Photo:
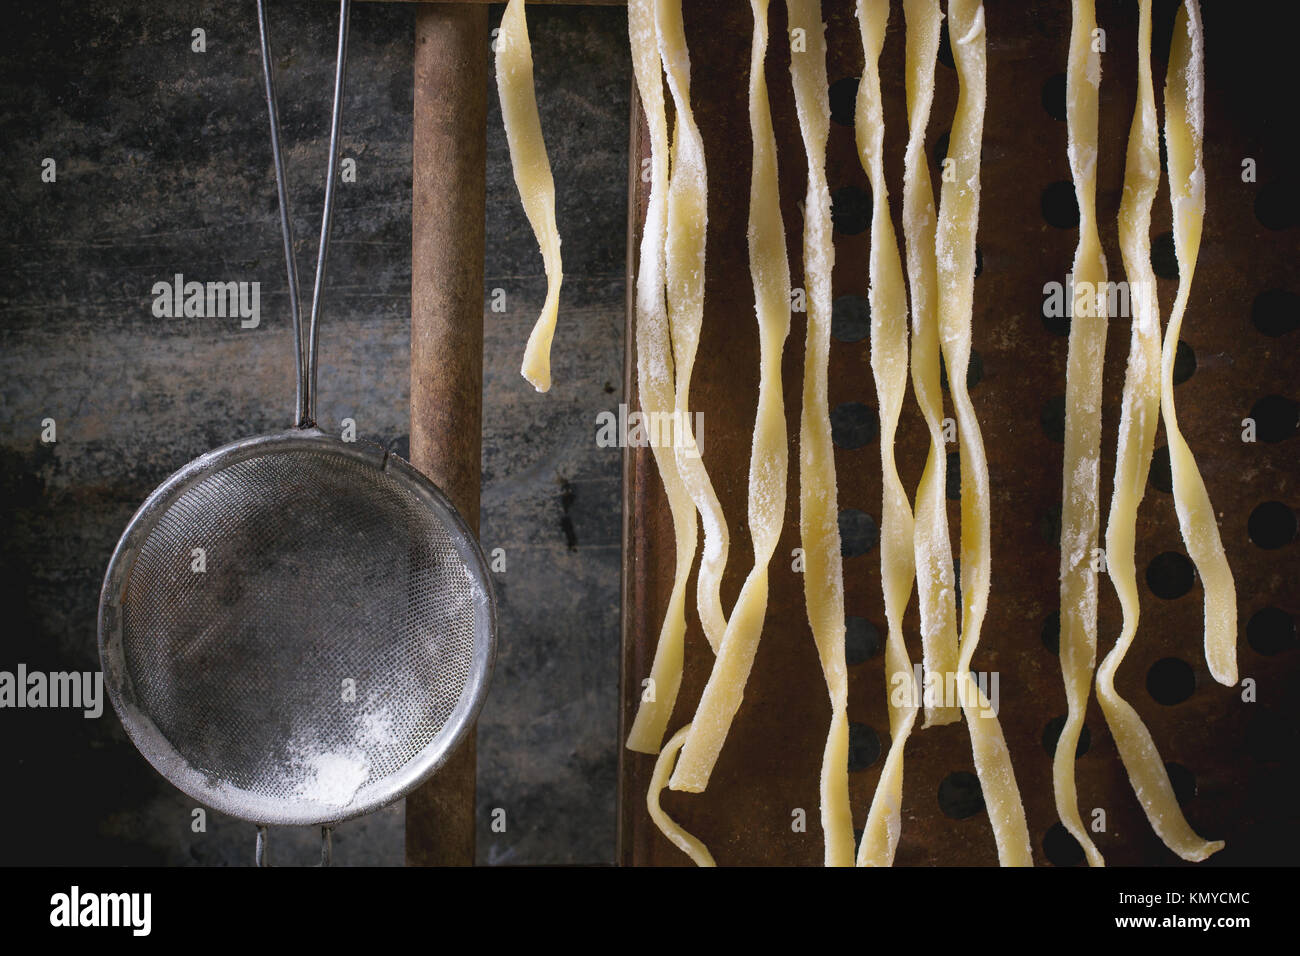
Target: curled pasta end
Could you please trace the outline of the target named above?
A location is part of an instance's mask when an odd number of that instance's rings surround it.
[[[717,864],[706,846],[697,838],[686,831],[664,812],[660,804],[660,795],[667,785],[678,755],[692,726],[688,723],[679,730],[664,747],[656,762],[647,796],[647,808],[653,821],[663,834],[698,866],[713,867]]]

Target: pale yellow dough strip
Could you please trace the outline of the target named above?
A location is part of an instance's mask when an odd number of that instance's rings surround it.
[[[1056,810],[1064,826],[1081,845],[1091,866],[1105,864],[1081,819],[1075,777],[1076,752],[1085,717],[1096,659],[1097,573],[1093,568],[1099,533],[1099,492],[1102,379],[1108,318],[1096,312],[1107,273],[1099,238],[1095,208],[1099,85],[1101,74],[1100,55],[1094,48],[1095,0],[1073,0],[1071,36],[1067,69],[1067,114],[1068,156],[1080,216],[1079,237],[1072,268],[1075,289],[1067,357],[1060,562],[1060,662],[1067,700],[1067,716],[1053,755],[1053,779]]]
[[[667,234],[668,134],[663,91],[663,76],[654,23],[652,0],[628,0],[629,36],[636,82],[647,120],[651,144],[651,188],[640,248],[635,304],[638,389],[643,415],[657,416],[662,425],[651,447],[672,513],[676,551],[676,562],[673,586],[659,636],[651,671],[653,694],[644,693],[627,740],[628,749],[646,753],[658,753],[677,698],[683,673],[686,593],[697,542],[696,510],[678,472],[671,444],[666,444],[662,426],[674,408],[673,360],[664,288],[664,257]]]
[[[1205,174],[1202,162],[1204,108],[1203,35],[1199,8],[1195,0],[1186,0],[1176,15],[1165,89],[1165,132],[1179,285],[1165,333],[1162,358],[1161,405],[1171,463],[1175,507],[1188,554],[1195,565],[1204,587],[1205,657],[1212,676],[1223,685],[1235,686],[1238,676],[1236,650],[1237,607],[1234,581],[1224,553],[1213,507],[1191,451],[1179,427],[1174,402],[1173,371],[1179,336],[1199,251],[1205,205]]]
[[[541,248],[548,287],[545,303],[527,342],[521,373],[538,392],[548,391],[551,385],[550,350],[555,329],[562,277],[561,244],[555,217],[555,188],[541,130],[533,79],[533,64],[526,22],[524,0],[510,0],[502,18],[496,45],[496,73],[503,120],[516,184],[527,216]]]
[[[672,790],[703,791],[741,703],[761,635],[767,607],[768,567],[782,528],[787,493],[788,447],[781,377],[781,356],[790,325],[790,279],[783,222],[780,211],[776,148],[764,70],[768,39],[767,0],[751,0],[754,22],[750,67],[749,102],[753,153],[748,230],[749,255],[760,341],[760,383],[749,475],[748,514],[755,562],[741,589],[670,782]]]
[[[961,522],[962,626],[957,681],[972,744],[973,758],[1002,865],[1032,865],[1032,851],[1022,803],[999,721],[969,671],[986,611],[990,584],[990,494],[987,461],[976,414],[968,392],[965,373],[970,357],[976,234],[978,222],[981,142],[986,93],[985,15],[979,0],[948,0],[949,28],[959,85],[958,101],[950,136],[949,157],[955,161],[956,180],[943,183],[936,238],[941,341],[959,433],[961,465]]]
[[[1139,0],[1137,104],[1131,126],[1119,223],[1120,242],[1133,311],[1132,334],[1123,395],[1113,495],[1106,531],[1107,567],[1122,607],[1123,622],[1120,636],[1097,670],[1097,697],[1136,794],[1155,832],[1180,857],[1198,862],[1224,846],[1222,842],[1207,842],[1193,832],[1179,807],[1169,777],[1151,735],[1134,708],[1120,696],[1114,685],[1114,676],[1133,641],[1138,625],[1140,605],[1135,562],[1135,534],[1138,508],[1143,497],[1152,456],[1159,410],[1160,330],[1155,276],[1150,263],[1150,219],[1160,177],[1157,121],[1150,62],[1151,0]]]
[[[704,529],[704,547],[697,579],[697,608],[705,635],[714,651],[718,651],[727,624],[719,589],[729,550],[729,535],[724,516],[695,441],[690,408],[690,386],[703,320],[707,218],[707,177],[703,142],[690,105],[690,62],[682,18],[682,0],[655,0],[655,30],[676,116],[667,204],[666,283],[675,371],[675,411],[679,428],[674,445],[677,467],[684,484],[699,513]]]
[[[899,680],[914,682],[902,634],[902,618],[911,593],[914,577],[913,518],[905,490],[897,471],[894,447],[897,427],[908,379],[908,313],[902,266],[890,211],[883,166],[884,121],[878,67],[888,16],[888,0],[858,0],[857,9],[865,64],[858,90],[855,123],[858,152],[872,189],[873,203],[869,260],[869,300],[871,312],[870,364],[876,385],[879,414],[882,475],[881,574],[888,633],[886,647],[886,683],[891,735],[890,753],[874,794],[858,853],[858,865],[891,865],[901,828],[902,754],[920,703],[915,694],[900,704],[895,688]]]
[[[714,859],[704,844],[669,817],[660,804],[661,795],[667,784],[678,754],[692,727],[688,723],[678,731],[665,746],[656,761],[647,798],[647,806],[650,817],[663,834],[698,866],[705,867],[717,866]]]
[[[848,687],[844,648],[845,617],[841,544],[838,525],[837,484],[829,415],[827,379],[831,331],[833,247],[830,193],[826,177],[826,146],[830,121],[824,28],[819,0],[787,0],[789,29],[804,29],[805,52],[791,52],[791,77],[798,119],[807,159],[807,189],[805,199],[803,242],[804,280],[808,308],[800,425],[800,539],[805,561],[804,590],[808,618],[830,696],[831,715],[820,775],[820,805],[827,866],[851,866],[854,861],[854,838],[848,787]]]
[[[912,314],[911,372],[914,389],[930,435],[930,449],[916,493],[914,547],[924,665],[926,670],[940,677],[955,672],[958,653],[955,577],[947,514],[946,491],[947,452],[944,438],[937,303],[935,243],[936,215],[924,141],[934,95],[934,78],[942,17],[938,0],[905,0],[907,93],[909,132],[904,164],[903,221]],[[961,720],[960,707],[939,697],[927,702],[924,727],[948,724]]]

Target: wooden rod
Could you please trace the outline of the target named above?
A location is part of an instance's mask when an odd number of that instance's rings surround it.
[[[482,388],[486,132],[489,38],[487,6],[479,3],[424,4],[416,11],[414,73],[410,439],[411,461],[448,495],[466,521],[477,533],[479,518]],[[475,857],[475,730],[437,775],[406,798],[406,860],[408,865],[473,865]]]

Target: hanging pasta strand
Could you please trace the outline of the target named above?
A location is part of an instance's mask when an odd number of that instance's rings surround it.
[[[754,23],[750,67],[749,102],[753,153],[748,226],[749,255],[760,341],[760,382],[749,475],[748,516],[755,560],[733,609],[670,783],[673,790],[703,791],[742,700],[762,632],[768,601],[768,567],[782,529],[787,489],[788,447],[781,377],[781,357],[790,326],[790,279],[783,222],[780,210],[775,139],[764,72],[768,40],[767,0],[751,0]]]
[[[1056,809],[1063,825],[1079,843],[1092,867],[1105,864],[1080,817],[1075,776],[1076,751],[1083,724],[1096,661],[1097,573],[1095,565],[1099,528],[1099,492],[1102,378],[1108,320],[1096,290],[1103,289],[1107,273],[1099,237],[1095,209],[1100,55],[1093,36],[1096,25],[1094,0],[1073,0],[1071,36],[1067,70],[1067,111],[1068,155],[1080,217],[1079,238],[1073,262],[1074,294],[1067,360],[1060,557],[1060,660],[1068,711],[1053,757],[1053,778]]]
[[[905,0],[906,42],[906,91],[909,131],[904,163],[903,221],[912,314],[911,369],[913,386],[930,435],[930,449],[916,493],[914,547],[924,668],[940,678],[955,672],[958,653],[955,578],[946,503],[947,455],[944,433],[937,303],[935,243],[936,215],[924,141],[934,94],[934,80],[942,17],[938,0]],[[941,699],[926,703],[924,727],[960,721],[960,708]]]
[[[686,831],[663,811],[660,802],[662,792],[667,786],[678,754],[691,728],[691,724],[686,724],[673,736],[660,753],[655,765],[647,798],[647,809],[652,820],[665,836],[698,866],[705,867],[717,866],[714,859],[705,845],[697,838]]]
[[[1193,831],[1181,811],[1167,771],[1149,731],[1135,709],[1121,697],[1114,685],[1115,675],[1135,637],[1139,619],[1139,600],[1135,559],[1136,520],[1150,468],[1159,413],[1161,344],[1156,279],[1150,263],[1151,212],[1160,180],[1157,121],[1151,69],[1151,0],[1139,0],[1137,102],[1130,131],[1119,223],[1120,245],[1129,285],[1133,316],[1130,348],[1123,393],[1113,495],[1106,530],[1107,570],[1122,605],[1122,632],[1096,672],[1097,697],[1137,797],[1152,826],[1165,844],[1185,860],[1200,861],[1223,847],[1222,841],[1206,842]]]
[[[663,89],[663,74],[654,22],[653,0],[628,0],[629,35],[635,79],[647,119],[651,146],[651,173],[648,206],[640,244],[635,303],[638,390],[643,416],[661,423],[651,449],[668,499],[674,528],[676,559],[673,585],[657,643],[648,686],[644,693],[626,742],[629,749],[646,753],[658,753],[679,692],[683,672],[686,594],[697,543],[696,509],[680,477],[671,440],[665,445],[664,422],[669,420],[674,407],[674,369],[664,285],[664,259],[667,234],[668,132]]]
[[[1180,332],[1199,251],[1205,206],[1205,176],[1202,160],[1204,109],[1203,36],[1199,5],[1193,0],[1186,0],[1176,14],[1165,89],[1165,137],[1168,159],[1174,243],[1180,281],[1166,330],[1162,353],[1161,404],[1171,465],[1174,502],[1184,542],[1204,586],[1205,656],[1212,677],[1228,687],[1237,683],[1236,634],[1237,605],[1234,582],[1221,541],[1214,511],[1193,455],[1179,427],[1175,408],[1173,372]]]
[[[838,524],[837,487],[828,402],[828,368],[831,331],[833,247],[830,193],[826,177],[826,149],[830,118],[826,62],[825,26],[822,20],[820,0],[786,0],[789,30],[804,30],[805,49],[791,53],[791,76],[797,115],[807,161],[803,241],[804,280],[807,296],[807,324],[800,424],[800,542],[805,555],[804,592],[810,626],[830,697],[831,714],[820,774],[820,805],[826,866],[850,866],[854,860],[854,838],[848,788],[848,686],[844,648],[845,627],[843,573]]]
[[[888,757],[877,786],[858,853],[859,865],[890,865],[901,830],[902,762],[904,746],[913,726],[920,701],[915,694],[899,703],[898,682],[916,690],[902,631],[902,618],[911,593],[914,576],[913,515],[895,462],[895,437],[908,379],[908,314],[902,266],[891,216],[883,168],[884,121],[878,67],[889,11],[888,0],[858,0],[857,8],[865,65],[858,89],[855,124],[859,158],[869,178],[873,199],[869,262],[870,363],[876,386],[879,413],[882,474],[881,573],[888,632],[886,647],[886,689],[892,742]]]
[[[559,235],[555,217],[555,187],[540,124],[533,79],[533,64],[526,21],[524,0],[508,0],[496,42],[496,74],[503,119],[515,181],[528,219],[541,249],[547,281],[547,293],[544,305],[527,342],[521,373],[538,392],[547,392],[551,385],[550,353],[557,320],[559,295],[563,276]]]
[[[949,157],[954,163],[956,179],[943,182],[936,234],[940,336],[959,433],[961,466],[961,564],[962,622],[957,676],[959,695],[970,735],[974,762],[997,845],[1001,865],[1032,865],[1032,853],[1024,812],[1005,740],[997,716],[969,671],[986,611],[990,584],[990,498],[988,469],[981,433],[964,374],[970,358],[976,230],[978,225],[981,145],[986,92],[985,14],[979,0],[948,0],[949,29],[959,85],[958,101],[950,136]]]
[[[690,414],[690,387],[703,319],[707,217],[707,175],[703,142],[690,105],[690,62],[683,21],[681,0],[655,0],[655,31],[676,115],[667,201],[666,284],[675,375],[675,459],[683,483],[698,510],[704,529],[704,547],[697,579],[697,608],[705,635],[716,653],[727,625],[720,594],[721,580],[729,552],[729,534],[723,512],[702,460],[693,431]]]

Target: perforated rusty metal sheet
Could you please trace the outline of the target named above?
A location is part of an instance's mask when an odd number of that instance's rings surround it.
[[[1139,518],[1137,555],[1143,614],[1138,638],[1118,677],[1119,690],[1140,710],[1181,788],[1195,787],[1183,809],[1199,833],[1228,843],[1207,865],[1295,862],[1300,852],[1300,811],[1293,797],[1297,774],[1297,649],[1290,626],[1299,610],[1300,553],[1293,533],[1271,550],[1251,542],[1300,507],[1300,464],[1296,452],[1297,201],[1289,177],[1296,150],[1284,26],[1247,20],[1241,5],[1206,3],[1208,213],[1184,336],[1195,370],[1177,389],[1179,416],[1215,504],[1239,594],[1241,674],[1257,681],[1257,703],[1212,682],[1201,656],[1201,588],[1170,600],[1155,596],[1145,572],[1159,554],[1183,551],[1170,494],[1150,486]],[[1036,864],[1070,862],[1072,845],[1046,838],[1056,822],[1045,730],[1066,710],[1058,660],[1049,646],[1057,596],[1061,453],[1059,413],[1066,357],[1065,323],[1042,318],[1045,282],[1065,282],[1078,232],[1049,223],[1063,212],[1049,187],[1068,180],[1062,100],[1070,5],[987,0],[989,84],[973,341],[980,379],[972,390],[987,446],[993,493],[993,591],[975,669],[999,673],[1002,720],[1028,816]],[[830,710],[790,555],[798,545],[797,476],[792,474],[785,527],[772,568],[768,618],[742,708],[705,794],[664,793],[665,809],[707,844],[721,864],[820,864],[817,775]],[[746,89],[751,14],[744,0],[686,4],[696,110],[708,156],[710,187],[706,317],[693,386],[695,409],[704,413],[704,457],[728,517],[733,542],[723,599],[733,602],[752,558],[745,523],[746,474],[756,397],[758,348],[745,240],[750,160]],[[630,449],[626,459],[623,720],[628,727],[652,657],[673,574],[672,523],[649,449]],[[899,865],[994,864],[997,858],[986,812],[954,820],[939,807],[939,786],[950,774],[973,771],[966,728],[960,724],[914,732],[907,749]],[[1097,19],[1108,35],[1103,67],[1098,208],[1112,279],[1123,279],[1115,227],[1135,84],[1135,4],[1100,0]],[[1106,810],[1106,831],[1095,837],[1109,864],[1178,864],[1149,830],[1094,698],[1087,714],[1088,749],[1077,762],[1080,806]],[[865,404],[868,442],[836,450],[840,506],[880,516],[880,470],[867,342],[835,340],[831,355],[831,405]],[[784,4],[773,0],[768,75],[781,164],[782,206],[795,285],[801,284],[800,232],[805,169],[789,85]],[[620,862],[679,865],[687,859],[656,831],[644,807],[654,757],[624,751],[621,765]],[[894,3],[881,67],[886,111],[886,168],[897,227],[906,129],[901,6]],[[889,745],[882,649],[850,669],[850,713],[869,757],[871,732]],[[837,194],[837,229],[835,295],[866,296],[867,215],[853,222],[852,190]],[[850,0],[827,0],[833,104],[847,104],[863,58]],[[1106,362],[1102,494],[1107,511],[1129,329],[1121,318],[1111,324]],[[844,561],[847,611],[885,632],[877,547]],[[713,660],[693,612],[688,618],[686,673],[670,732],[689,720]],[[830,188],[868,191],[848,125],[832,123],[828,165]],[[915,489],[928,441],[910,388],[896,444],[904,482]],[[805,323],[796,313],[783,364],[787,421],[795,458]],[[1147,688],[1153,664],[1171,657],[1191,666],[1195,690],[1180,704],[1161,705]],[[648,188],[636,173],[649,148],[642,117],[633,111],[630,256],[635,259]],[[956,100],[956,73],[941,62],[927,150],[941,154]],[[884,756],[850,775],[855,824],[862,825]],[[1154,68],[1159,101],[1174,5],[1156,3]],[[1099,620],[1100,654],[1114,642],[1121,621],[1112,586],[1103,579]],[[1154,215],[1158,267],[1170,221],[1165,182]],[[912,659],[920,658],[915,597],[904,620]],[[1242,442],[1242,421],[1254,413],[1263,441]],[[1168,665],[1156,692],[1177,692],[1178,665]],[[626,395],[636,408],[635,363],[629,354]],[[1176,284],[1162,277],[1159,296],[1167,312]],[[808,833],[792,832],[792,813],[807,811]],[[1242,182],[1246,158],[1255,160],[1258,182]],[[835,418],[852,426],[854,410],[840,407]],[[1288,507],[1256,513],[1269,500]]]

